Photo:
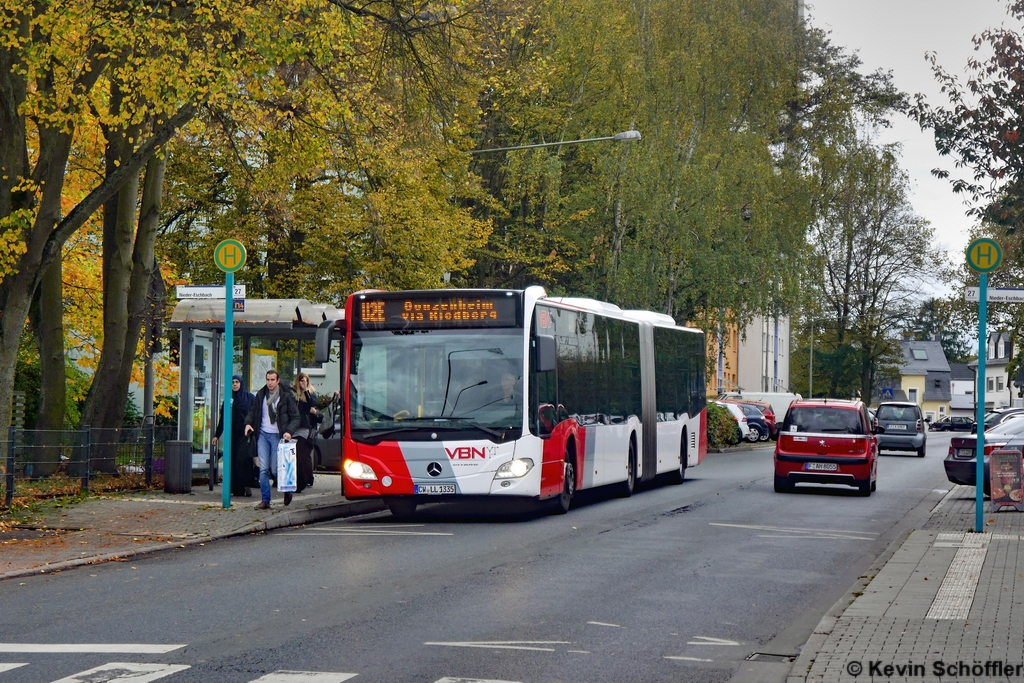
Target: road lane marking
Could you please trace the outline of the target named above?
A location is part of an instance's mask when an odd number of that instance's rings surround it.
[[[760,535],[767,538],[785,538],[789,537],[802,538],[853,540],[876,540],[872,537],[880,535],[875,532],[871,532],[851,530],[822,529],[787,527],[779,527],[760,525],[754,525],[723,523],[712,523],[708,524],[714,526],[772,532],[780,534],[789,534],[789,536],[767,535]]]
[[[28,665],[28,663],[0,663],[0,673],[22,667]]]
[[[342,683],[358,675],[354,673],[321,672],[301,671],[280,670],[265,675],[249,683]]]
[[[586,654],[590,654],[590,651],[580,650],[567,650],[567,653],[575,653]]]
[[[543,645],[572,644],[570,641],[457,641],[455,642],[425,642],[424,645],[494,649],[524,650],[554,652],[554,648],[536,646]]]
[[[707,645],[730,646],[740,646],[739,642],[730,640],[703,636],[693,636],[699,641],[688,641],[688,645]]]
[[[454,533],[438,532],[429,532],[370,530],[366,531],[354,529],[350,530],[326,531],[314,531],[296,530],[284,535],[287,536],[294,536],[298,535],[307,536],[454,536]]]
[[[622,628],[622,626],[616,624],[600,622],[596,621],[588,621],[587,624],[603,626],[607,627]]]
[[[100,654],[165,654],[187,646],[185,644],[50,644],[28,643],[0,643],[0,653],[77,653]]]
[[[810,533],[832,533],[847,534],[880,535],[876,532],[872,532],[856,530],[834,529],[807,528],[799,527],[782,527],[758,525],[752,525],[728,523],[716,523],[712,522],[708,525],[771,531],[787,532]]]
[[[447,677],[440,679],[434,683],[520,683],[515,681],[509,681],[493,679],[462,678],[461,678]]]
[[[691,657],[681,656],[664,656],[663,658],[672,660],[683,661],[706,662],[714,662],[714,659],[708,659]]]
[[[148,683],[190,668],[189,665],[124,663],[113,662],[63,678],[52,683],[110,683],[114,681],[129,681],[133,683]]]
[[[758,537],[765,538],[781,538],[800,539],[823,540],[863,540],[872,541],[876,539],[868,537],[861,537],[844,535],[826,534],[803,535],[794,533],[792,534],[758,534]]]

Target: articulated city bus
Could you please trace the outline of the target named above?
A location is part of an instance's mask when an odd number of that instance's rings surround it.
[[[479,496],[519,496],[550,502],[554,510],[566,513],[577,490],[613,484],[626,497],[637,483],[664,474],[681,483],[687,468],[699,464],[706,455],[705,338],[701,331],[677,326],[671,316],[645,311],[630,311],[589,299],[548,297],[541,286],[518,290],[365,291],[352,295],[346,303],[342,385],[344,405],[342,478],[346,498],[381,497],[395,516],[410,516],[420,502]]]

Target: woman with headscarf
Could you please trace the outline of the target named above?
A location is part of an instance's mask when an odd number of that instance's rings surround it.
[[[254,401],[253,394],[245,390],[241,376],[234,375],[232,381],[231,478],[231,494],[237,496],[244,496],[248,497],[252,495],[251,489],[253,469],[252,459],[244,432],[246,417]],[[223,417],[224,411],[222,402],[218,427],[212,442],[214,446],[223,432]]]

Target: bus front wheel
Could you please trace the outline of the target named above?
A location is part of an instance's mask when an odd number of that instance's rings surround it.
[[[566,514],[570,509],[573,496],[575,492],[575,472],[573,462],[567,458],[564,462],[563,490],[555,500],[555,505],[554,512],[557,514]]]
[[[384,502],[395,520],[406,520],[414,516],[417,505],[416,501],[405,499],[391,499]]]

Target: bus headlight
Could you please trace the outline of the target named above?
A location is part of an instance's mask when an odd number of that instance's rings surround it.
[[[344,464],[344,468],[347,475],[351,478],[357,480],[376,481],[377,477],[373,469],[368,464],[350,460],[346,460]]]
[[[533,460],[525,457],[520,459],[514,459],[499,466],[495,473],[494,478],[498,479],[519,478],[527,474],[534,466]]]

